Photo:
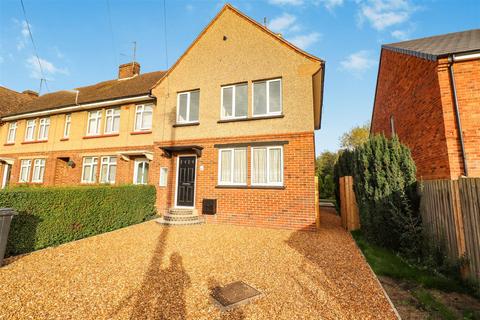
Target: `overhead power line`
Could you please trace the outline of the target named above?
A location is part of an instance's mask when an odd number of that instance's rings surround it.
[[[44,73],[40,58],[39,57],[36,45],[31,31],[30,24],[30,23],[27,17],[26,10],[24,5],[23,0],[20,0],[24,16],[25,21],[35,54],[39,67],[39,68],[41,75],[40,84],[39,95],[42,88],[42,83],[44,82],[48,93],[49,89],[47,84],[47,80]]]

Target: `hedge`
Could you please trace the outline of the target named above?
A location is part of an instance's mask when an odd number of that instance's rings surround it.
[[[144,221],[155,214],[155,206],[156,194],[154,186],[140,186],[127,185],[123,186],[90,186],[68,187],[20,187],[8,188],[0,192],[0,207],[12,207],[20,214],[13,218],[7,245],[7,256],[25,253],[110,231]]]

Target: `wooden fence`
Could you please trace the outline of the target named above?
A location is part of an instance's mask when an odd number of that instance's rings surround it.
[[[441,180],[423,181],[420,186],[421,198],[420,208],[424,227],[434,242],[442,244],[446,251],[446,254],[452,259],[467,258],[468,264],[461,272],[464,277],[470,276],[480,281],[480,178],[462,178],[458,180]]]
[[[340,200],[340,210],[342,226],[349,231],[356,230],[360,228],[359,210],[357,204],[353,187],[353,176],[345,176],[339,178]]]

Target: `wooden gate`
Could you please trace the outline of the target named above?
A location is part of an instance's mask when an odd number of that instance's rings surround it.
[[[340,210],[342,225],[346,230],[350,231],[359,229],[360,225],[359,212],[357,204],[353,187],[353,176],[345,176],[339,178],[340,188]]]

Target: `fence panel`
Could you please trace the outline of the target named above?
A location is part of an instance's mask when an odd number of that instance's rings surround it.
[[[353,188],[353,176],[345,176],[340,178],[340,210],[342,226],[346,229],[350,231],[356,230],[360,228],[359,212]]]

